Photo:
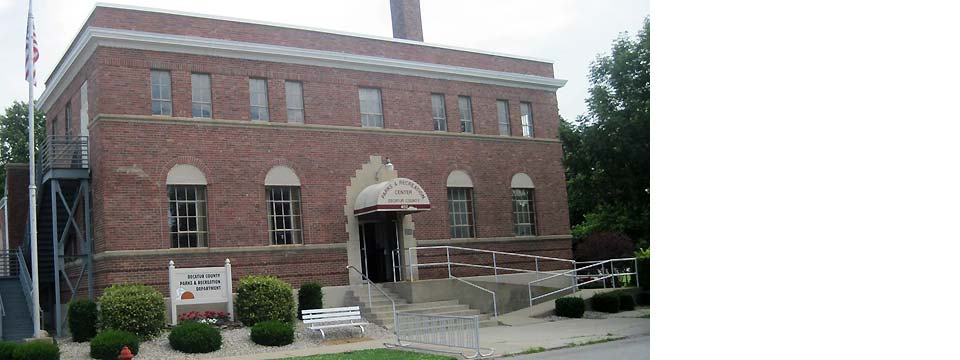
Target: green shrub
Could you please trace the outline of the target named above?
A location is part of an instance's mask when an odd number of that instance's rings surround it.
[[[18,360],[59,360],[60,356],[60,352],[57,344],[45,341],[28,341],[15,348],[13,359]]]
[[[572,318],[582,318],[585,311],[585,303],[583,299],[578,297],[562,297],[555,300],[555,315]]]
[[[294,330],[292,324],[279,321],[272,320],[258,323],[251,328],[251,340],[258,344],[266,346],[281,346],[289,344],[294,341]]]
[[[292,292],[292,287],[287,283],[273,276],[247,276],[240,280],[235,304],[237,309],[237,318],[246,326],[251,326],[263,321],[276,320],[286,322],[293,322],[295,307]]]
[[[315,282],[309,282],[302,285],[298,293],[298,302],[297,317],[302,320],[302,310],[319,309],[323,309],[323,300],[322,285]]]
[[[649,291],[642,291],[637,294],[636,300],[636,304],[642,306],[649,306],[650,304],[650,295]]]
[[[620,299],[618,295],[613,293],[599,293],[593,296],[591,300],[593,309],[597,311],[609,313],[616,313],[620,311]]]
[[[68,323],[72,338],[74,342],[84,342],[88,341],[95,336],[97,332],[98,312],[96,303],[88,299],[75,299],[68,304]]]
[[[165,324],[164,314],[165,314],[163,297],[154,287],[138,284],[129,285],[114,285],[107,288],[99,299],[100,311],[101,329],[113,329],[131,332],[143,338],[148,338],[159,335]]]
[[[14,360],[14,354],[16,350],[21,344],[15,342],[9,341],[0,341],[0,360]]]
[[[188,321],[174,327],[171,331],[168,338],[172,348],[179,351],[187,353],[207,353],[218,350],[222,344],[222,337],[219,328],[210,325],[192,321]]]
[[[625,311],[634,310],[636,305],[634,300],[634,296],[628,292],[623,292],[618,295],[619,297],[620,306],[619,309]]]
[[[115,360],[124,346],[127,346],[134,355],[138,353],[140,341],[136,334],[130,332],[118,330],[104,330],[94,337],[90,342],[90,356],[96,359],[107,360]]]

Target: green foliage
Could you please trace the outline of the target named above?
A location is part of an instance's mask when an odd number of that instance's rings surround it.
[[[13,360],[60,360],[60,352],[57,344],[45,341],[27,341],[14,349]]]
[[[159,335],[165,325],[164,316],[164,303],[162,295],[152,287],[139,284],[131,284],[127,285],[114,285],[107,288],[99,299],[100,309],[101,328],[128,331],[144,338],[148,338]]]
[[[28,103],[19,101],[15,101],[11,106],[6,108],[4,114],[0,116],[0,189],[5,189],[6,169],[6,163],[29,163],[28,140]],[[45,117],[43,112],[36,107],[34,116],[35,142],[35,152],[38,152],[45,138]]]
[[[302,310],[319,309],[323,309],[323,300],[322,285],[315,282],[309,282],[302,285],[298,292],[298,302],[297,317],[302,319]]]
[[[168,337],[171,347],[179,351],[187,353],[208,353],[220,349],[222,342],[222,336],[219,329],[210,325],[192,321],[187,321],[176,326],[172,329]]]
[[[68,304],[68,323],[72,338],[74,342],[85,342],[96,336],[97,331],[98,311],[96,303],[88,299],[75,299]]]
[[[274,320],[256,323],[251,329],[251,340],[258,344],[266,346],[282,346],[290,344],[294,341],[294,330],[292,324]]]
[[[292,286],[287,283],[273,276],[247,276],[240,280],[235,304],[237,309],[237,318],[246,326],[252,326],[262,321],[275,320],[286,322],[293,322],[295,309]]]
[[[105,330],[100,333],[90,341],[90,356],[96,359],[105,360],[115,360],[124,346],[128,347],[134,355],[138,354],[140,341],[136,334],[130,332],[118,330]]]
[[[633,294],[629,292],[621,292],[618,294],[620,306],[620,310],[627,311],[634,310],[636,305]]]
[[[608,292],[606,293],[599,293],[594,295],[591,299],[593,309],[597,311],[609,313],[616,313],[620,311],[620,299],[619,294]]]
[[[637,247],[649,245],[650,113],[650,50],[649,46],[650,26],[648,18],[635,39],[622,33],[614,42],[609,55],[601,55],[590,65],[590,95],[587,101],[589,115],[579,117],[573,124],[561,119],[559,135],[564,151],[563,163],[565,168],[572,232],[577,240],[583,239],[592,232],[603,231],[625,233],[635,241]]]
[[[0,341],[0,360],[14,360],[14,354],[16,350],[21,344],[15,342],[9,341]]]
[[[555,300],[555,315],[572,318],[582,318],[585,311],[585,303],[583,299],[578,297],[562,297]]]

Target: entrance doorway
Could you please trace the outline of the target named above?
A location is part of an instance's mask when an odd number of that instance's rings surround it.
[[[396,214],[389,212],[379,212],[358,216],[361,248],[361,263],[363,272],[373,283],[389,282],[401,280],[402,270],[402,255],[399,250],[399,218]]]

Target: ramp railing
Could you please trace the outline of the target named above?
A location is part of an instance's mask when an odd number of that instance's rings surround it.
[[[636,258],[620,258],[598,261],[584,262],[592,264],[532,281],[528,283],[529,306],[533,307],[534,301],[567,291],[574,293],[582,286],[602,280],[605,288],[608,279],[613,279],[612,286],[617,288],[617,276],[632,275],[632,279],[639,281]],[[533,294],[533,285],[537,283],[549,280],[560,276],[569,276],[574,280],[574,284],[566,287],[535,296]],[[619,268],[615,265],[624,263],[632,263],[633,267]],[[587,278],[587,281],[580,282],[580,278]],[[588,274],[581,274],[581,272],[588,271]],[[622,281],[620,285],[626,285]]]
[[[440,261],[425,263],[407,264],[408,272],[408,279],[414,279],[414,269],[427,268],[446,268],[448,278],[452,277],[453,267],[461,267],[487,269],[492,270],[495,279],[499,284],[499,275],[513,273],[531,273],[536,274],[538,278],[544,274],[556,274],[558,270],[540,270],[545,263],[561,263],[558,267],[575,269],[577,263],[573,260],[508,252],[443,245],[445,246],[434,246],[412,247],[407,249],[407,259],[421,258],[421,251],[428,252],[433,257],[445,258],[445,261]],[[512,259],[520,258],[533,263],[533,269],[526,269],[503,265],[505,259]],[[475,263],[471,263],[455,260],[459,258],[476,259]],[[417,256],[413,256],[415,251]]]
[[[400,347],[459,354],[468,359],[491,356],[495,349],[481,347],[479,335],[479,316],[457,316],[424,314],[405,312],[396,314],[395,330],[397,337],[397,344],[385,343],[386,347]],[[427,348],[414,346],[415,344],[428,345],[451,348],[455,350]]]

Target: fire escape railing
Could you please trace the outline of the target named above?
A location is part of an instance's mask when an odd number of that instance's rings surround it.
[[[45,141],[41,146],[39,164],[40,174],[45,174],[49,171],[55,169],[85,169],[89,168],[89,148],[87,136],[48,136]]]

